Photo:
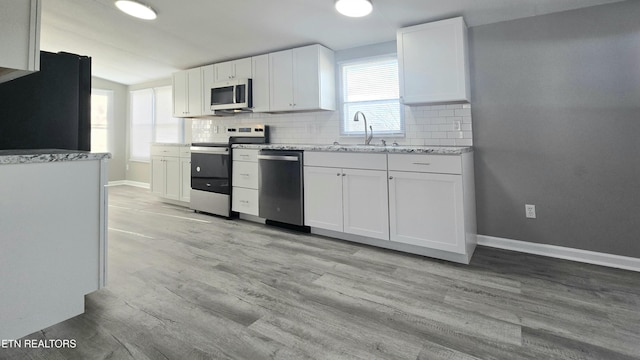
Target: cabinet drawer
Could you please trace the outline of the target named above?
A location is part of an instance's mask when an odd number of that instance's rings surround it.
[[[251,215],[258,216],[258,190],[233,187],[232,192],[232,211]]]
[[[152,145],[151,148],[151,156],[167,156],[178,157],[180,153],[180,147],[174,146]]]
[[[462,170],[461,157],[458,155],[423,155],[401,154],[388,154],[388,166],[390,171],[402,171],[432,173],[455,174],[461,174]]]
[[[183,158],[190,158],[191,154],[191,151],[189,146],[185,146],[187,147],[180,147],[179,154],[180,157]]]
[[[258,189],[258,164],[253,162],[233,161],[232,178],[232,186],[236,187],[240,187],[254,189]]]
[[[257,156],[259,152],[259,150],[255,149],[234,149],[232,150],[233,154],[233,160],[236,161],[243,161],[256,162],[257,164]]]
[[[311,166],[359,169],[382,170],[387,170],[386,154],[373,154],[355,153],[333,152],[304,152],[304,165]]]

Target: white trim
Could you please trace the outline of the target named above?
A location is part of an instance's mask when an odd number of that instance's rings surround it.
[[[116,181],[109,181],[108,185],[106,186],[119,186],[124,185],[137,187],[146,189],[150,189],[150,184],[148,183],[139,182],[135,181],[127,180],[120,180]]]
[[[483,235],[477,235],[477,245],[503,249],[538,255],[604,266],[640,272],[640,258],[629,257],[597,252],[545,244],[540,244]]]

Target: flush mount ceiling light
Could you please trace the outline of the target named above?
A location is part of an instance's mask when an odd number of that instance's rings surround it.
[[[136,1],[128,0],[116,0],[115,4],[119,9],[125,13],[134,17],[146,20],[151,20],[156,19],[157,15],[155,11],[150,7]]]
[[[342,14],[346,16],[353,17],[362,17],[367,15],[371,13],[372,9],[372,2],[369,0],[336,0],[335,5],[336,9]]]

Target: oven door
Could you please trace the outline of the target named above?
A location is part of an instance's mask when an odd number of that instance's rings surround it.
[[[228,147],[191,147],[191,189],[229,195],[231,191],[230,176],[230,160]]]

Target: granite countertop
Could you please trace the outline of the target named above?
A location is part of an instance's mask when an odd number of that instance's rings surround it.
[[[338,152],[373,152],[396,153],[434,154],[439,155],[460,155],[460,154],[473,151],[473,147],[437,146],[400,146],[362,145],[324,145],[302,144],[234,144],[232,148],[245,149],[291,150],[317,151]]]
[[[59,162],[68,161],[93,160],[99,160],[112,158],[110,153],[93,153],[85,151],[73,150],[51,149],[17,149],[15,150],[0,150],[0,165],[16,164],[37,163]]]

